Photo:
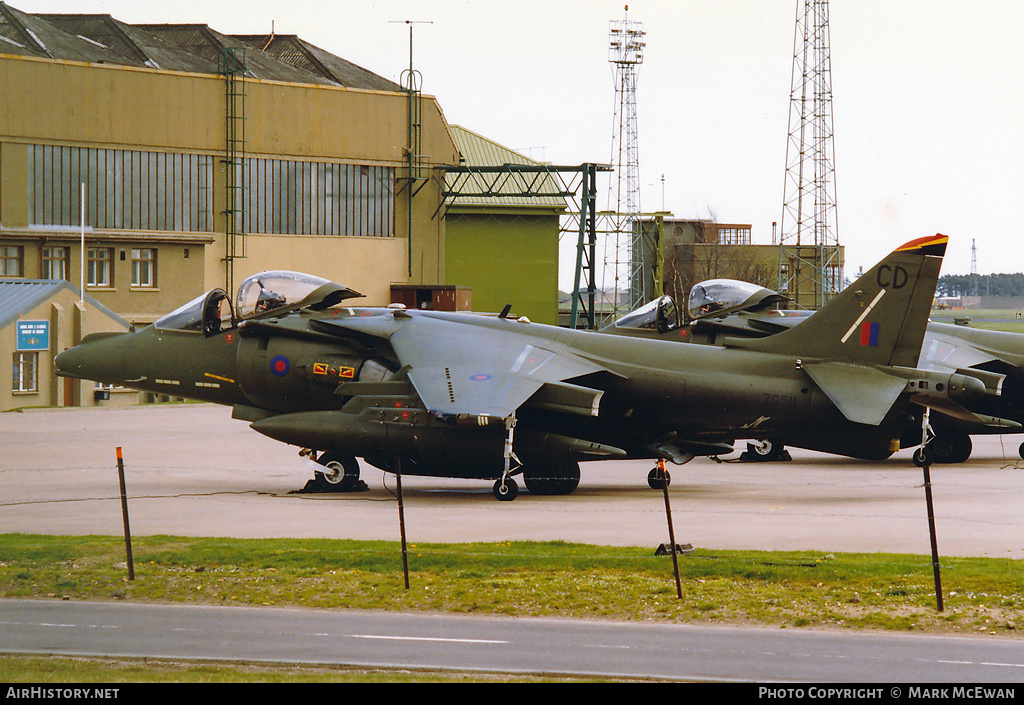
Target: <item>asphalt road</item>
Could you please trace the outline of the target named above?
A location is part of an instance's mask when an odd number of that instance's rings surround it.
[[[396,540],[400,537],[394,478],[364,464],[361,473],[370,490],[351,494],[296,494],[312,476],[312,468],[292,448],[259,435],[221,406],[188,404],[138,407],[119,410],[79,409],[0,414],[0,532],[121,535],[122,530],[115,448],[123,447],[132,534],[243,537],[319,537]],[[912,464],[909,449],[880,464],[794,450],[792,462],[757,464],[697,459],[683,466],[671,466],[670,501],[677,542],[708,549],[742,549],[930,553],[922,470]],[[514,502],[496,502],[489,482],[405,476],[402,486],[409,541],[561,540],[609,545],[655,547],[669,539],[663,495],[647,486],[648,461],[585,462],[580,487],[568,497],[533,496],[524,490]],[[975,438],[975,455],[964,465],[931,467],[939,554],[1024,558],[1024,462],[1016,455],[1021,436]]]
[[[356,610],[320,611],[294,609],[0,600],[0,652],[53,653],[82,656],[123,656],[181,660],[227,660],[260,663],[288,663],[522,674],[538,674],[691,681],[850,683],[980,684],[1019,683],[1024,675],[1024,646],[1008,640],[813,632],[798,630],[745,629],[526,618],[501,618],[365,612]],[[873,697],[898,699],[888,687]]]

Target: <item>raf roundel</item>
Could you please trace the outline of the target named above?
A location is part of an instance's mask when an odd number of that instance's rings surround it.
[[[477,374],[470,377],[471,381],[486,381],[491,379],[491,375],[485,374]]]
[[[274,375],[278,377],[283,377],[288,374],[290,367],[290,363],[287,357],[283,356],[275,356],[271,361],[271,370]]]

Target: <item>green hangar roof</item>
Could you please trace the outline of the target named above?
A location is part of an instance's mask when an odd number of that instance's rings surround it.
[[[565,210],[566,200],[559,196],[535,195],[522,195],[526,193],[558,193],[563,190],[557,178],[543,171],[545,163],[533,160],[461,126],[450,125],[452,137],[464,160],[464,167],[484,167],[523,166],[540,169],[529,173],[517,173],[511,168],[507,173],[497,174],[451,173],[446,175],[446,187],[456,189],[459,195],[451,207],[457,208],[506,207]]]

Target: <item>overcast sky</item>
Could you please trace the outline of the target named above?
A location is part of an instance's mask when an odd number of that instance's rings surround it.
[[[831,54],[838,235],[847,252],[847,275],[868,267],[902,242],[939,232],[951,237],[942,273],[970,273],[972,240],[976,242],[979,273],[1024,271],[1021,228],[1024,223],[1024,0],[833,0],[830,4]],[[436,96],[449,122],[465,127],[534,158],[559,164],[611,161],[614,85],[607,47],[609,22],[625,18],[624,2],[608,0],[290,0],[174,0],[12,0],[7,4],[27,12],[105,13],[127,22],[206,23],[220,33],[292,33],[396,82],[409,63],[407,19],[414,21],[414,67],[423,74],[423,92]],[[638,77],[637,100],[642,210],[670,210],[675,216],[751,224],[754,242],[768,244],[782,211],[796,0],[641,0],[629,3],[628,19],[643,24],[647,46]],[[597,206],[607,205],[605,186]]]

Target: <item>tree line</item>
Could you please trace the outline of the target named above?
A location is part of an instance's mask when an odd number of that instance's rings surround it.
[[[1024,273],[1002,274],[971,274],[955,275],[951,274],[939,276],[936,292],[940,296],[985,296],[1024,297]]]

